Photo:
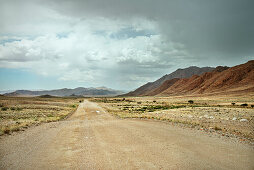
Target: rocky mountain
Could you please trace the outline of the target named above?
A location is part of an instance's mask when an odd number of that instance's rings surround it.
[[[165,75],[159,79],[153,82],[150,82],[138,88],[134,91],[127,93],[126,96],[135,96],[152,95],[156,93],[150,93],[153,91],[157,88],[159,88],[165,81],[170,80],[177,78],[188,78],[194,75],[200,75],[206,72],[209,72],[215,69],[216,68],[208,67],[204,67],[200,68],[195,66],[193,66],[183,69],[179,69],[175,71],[170,74]],[[164,87],[165,89],[165,84]]]
[[[219,66],[211,71],[203,73],[200,75],[195,74],[188,78],[175,78],[164,81],[159,87],[150,90],[149,92],[139,93],[139,96],[156,96],[154,95],[160,96],[181,95],[192,94],[190,95],[201,94],[207,94],[222,93],[226,94],[233,93],[238,93],[242,92],[245,93],[250,92],[254,92],[254,59],[244,64],[238,65],[230,68],[226,67]]]
[[[230,68],[224,67],[218,67],[211,72],[204,73],[199,76],[195,75],[190,78],[184,79],[180,79],[170,86],[165,90],[161,91],[154,95],[159,95],[163,96],[172,95],[193,94],[222,93],[226,93],[247,92],[254,91],[254,59],[244,64],[238,65]]]
[[[116,90],[104,87],[93,88],[89,88],[79,87],[74,89],[62,88],[64,89],[48,90],[35,91],[27,90],[18,90],[11,93],[9,93],[3,94],[6,96],[39,96],[43,95],[60,96],[114,96],[119,95],[124,93],[121,91]]]

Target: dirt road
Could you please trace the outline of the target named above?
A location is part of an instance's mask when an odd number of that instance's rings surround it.
[[[254,169],[254,151],[253,147],[226,139],[216,137],[212,137],[199,131],[177,127],[161,122],[138,120],[126,120],[117,119],[104,112],[103,109],[96,104],[85,100],[79,107],[77,111],[67,120],[45,124],[8,136],[2,136],[0,139],[0,169]]]

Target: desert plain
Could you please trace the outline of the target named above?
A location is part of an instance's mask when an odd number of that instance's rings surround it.
[[[253,95],[248,93],[248,97],[242,95],[236,96],[223,95],[211,96],[181,96],[159,97],[98,97],[84,98],[66,97],[68,98],[47,96],[41,97],[1,97],[1,125],[0,148],[0,169],[253,169],[254,152],[253,143],[253,118],[254,114],[253,101]]]

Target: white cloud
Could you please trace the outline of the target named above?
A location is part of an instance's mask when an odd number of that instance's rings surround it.
[[[138,24],[137,20],[132,20],[124,23],[123,21],[100,18],[91,20],[82,20],[70,29],[66,29],[66,32],[55,32],[53,31],[49,34],[42,33],[42,35],[31,37],[20,36],[16,35],[15,39],[10,36],[9,39],[14,39],[13,41],[8,42],[8,36],[4,36],[0,37],[3,42],[0,46],[0,67],[9,68],[24,68],[41,75],[46,76],[56,76],[60,80],[69,81],[92,82],[96,85],[99,85],[101,80],[114,75],[117,77],[126,77],[126,82],[139,79],[144,81],[147,77],[135,74],[130,74],[127,72],[119,72],[119,64],[125,61],[131,60],[138,63],[153,62],[160,61],[159,54],[163,51],[159,48],[165,48],[165,44],[162,44],[162,37],[152,29],[156,28],[155,22],[143,19],[144,23],[149,23],[147,29],[144,24]],[[114,34],[119,34],[126,30],[130,29],[125,38],[115,38],[110,35]],[[136,30],[141,31],[150,31],[154,32],[154,35],[143,35],[142,32],[136,32]],[[113,83],[109,79],[106,83],[107,84]],[[167,46],[168,50],[171,50],[172,46]],[[135,82],[132,87],[124,87],[127,88],[131,88],[135,87]],[[138,19],[139,23],[142,19]],[[144,67],[144,71],[148,69]],[[128,37],[128,34],[133,34]]]

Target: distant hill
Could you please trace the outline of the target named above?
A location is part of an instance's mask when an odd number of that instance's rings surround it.
[[[3,95],[8,96],[42,96],[46,95],[55,96],[93,96],[114,96],[119,95],[124,93],[121,91],[116,90],[104,87],[93,88],[89,88],[79,87],[74,89],[62,88],[64,89],[48,90],[35,91],[27,90],[18,90],[11,93],[6,93]]]
[[[175,71],[170,74],[165,75],[159,79],[153,82],[150,82],[140,87],[134,91],[124,94],[127,96],[140,96],[147,95],[157,88],[161,86],[165,81],[174,79],[175,78],[188,78],[194,75],[200,75],[206,72],[209,72],[215,69],[216,68],[208,67],[204,67],[200,68],[195,66],[193,66],[183,69],[179,69]],[[153,92],[151,95],[154,94]]]
[[[149,91],[141,89],[147,86],[143,86],[137,89],[138,93],[136,91],[137,96],[167,96],[174,95],[199,94],[218,93],[222,93],[226,94],[233,93],[237,93],[244,92],[242,93],[254,92],[254,60],[249,61],[249,62],[229,68],[230,67],[225,67],[219,66],[211,70],[198,75],[199,74],[194,74],[190,77],[174,78],[163,81],[162,84],[155,88],[151,88],[151,84]],[[133,95],[135,91],[128,94]],[[164,75],[161,79],[165,77]],[[181,69],[184,70],[186,69]]]
[[[0,91],[0,94],[10,93],[16,91],[14,90],[7,90],[3,91]]]

